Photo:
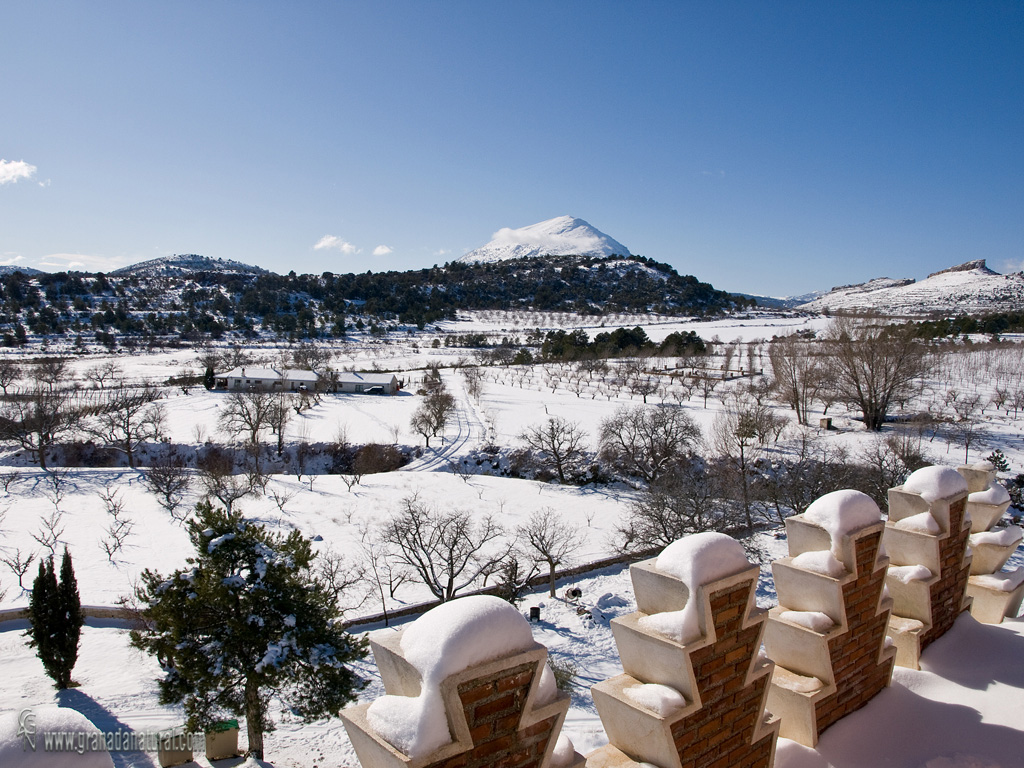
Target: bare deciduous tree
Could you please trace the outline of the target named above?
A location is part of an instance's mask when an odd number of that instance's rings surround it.
[[[48,449],[76,430],[81,418],[81,413],[68,391],[37,386],[28,392],[17,393],[0,408],[0,438],[18,443],[36,457],[42,469],[47,469],[46,454]]]
[[[22,367],[9,358],[0,358],[0,389],[2,389],[4,397],[7,397],[9,387],[21,378],[22,372]]]
[[[428,448],[430,438],[435,437],[445,428],[456,408],[455,398],[446,390],[442,382],[438,381],[427,393],[411,418],[410,424],[413,430],[424,437]]]
[[[162,432],[165,419],[164,409],[158,401],[159,391],[147,385],[140,388],[121,387],[111,393],[101,413],[85,426],[85,431],[125,455],[131,468],[136,468],[136,452],[143,443],[158,439]]]
[[[64,530],[62,523],[64,513],[56,507],[53,512],[49,515],[45,517],[40,516],[40,526],[38,530],[30,534],[32,538],[49,551],[51,557],[55,556],[56,549]]]
[[[85,373],[86,380],[92,382],[100,389],[104,389],[107,382],[111,382],[123,378],[123,371],[120,365],[115,361],[106,361],[90,368]]]
[[[436,598],[442,601],[449,601],[461,590],[475,582],[484,573],[490,572],[511,552],[512,544],[500,542],[503,532],[501,526],[487,515],[476,522],[468,512],[456,510],[444,512],[429,508],[414,495],[403,500],[402,509],[385,527],[383,537],[394,549],[395,555],[410,568]]]
[[[31,553],[27,553],[23,555],[19,547],[13,554],[0,555],[0,562],[7,566],[17,578],[19,586],[24,591],[23,578],[36,558],[35,554]]]
[[[713,422],[711,438],[712,447],[723,461],[736,483],[739,493],[741,506],[745,516],[748,532],[753,533],[754,527],[751,492],[752,469],[755,462],[762,452],[762,443],[758,436],[757,423],[757,412],[753,404],[738,398],[731,400]]]
[[[717,531],[731,534],[743,528],[742,511],[727,498],[727,494],[721,483],[721,474],[699,457],[694,457],[673,464],[672,468],[644,490],[638,500],[631,505],[628,520],[618,530],[624,549],[636,551],[665,547],[683,536],[704,531]]]
[[[12,485],[22,478],[21,473],[14,471],[6,472],[0,473],[0,484],[5,492],[9,492]]]
[[[610,417],[602,421],[600,431],[600,452],[603,457],[615,463],[628,473],[640,477],[648,483],[655,481],[669,465],[699,444],[702,438],[700,427],[682,408],[661,406],[643,407],[621,407]]]
[[[465,382],[467,392],[473,400],[479,401],[483,390],[483,373],[479,367],[474,366],[462,368],[460,372]]]
[[[297,492],[282,488],[283,489],[270,488],[268,494],[275,505],[282,514],[285,514],[285,507],[295,496]]]
[[[912,335],[910,330],[855,321],[849,318],[837,318],[827,332],[826,341],[830,364],[829,373],[830,380],[840,399],[860,409],[863,415],[865,429],[879,432],[886,419],[891,405],[899,399],[912,393],[920,380],[931,368],[926,347]]]
[[[262,445],[260,439],[261,434],[283,418],[280,413],[281,402],[277,394],[258,390],[234,393],[228,397],[225,407],[218,418],[219,427],[233,438],[241,438],[252,461],[250,474],[253,481],[261,485],[265,483],[261,467]]]
[[[696,372],[693,379],[697,390],[703,398],[703,405],[706,410],[708,401],[710,396],[721,382],[721,379],[715,376],[710,372],[705,370]]]
[[[125,500],[116,490],[106,489],[99,494],[111,519],[106,530],[107,537],[100,542],[101,549],[105,552],[110,563],[114,563],[114,556],[123,549],[125,543],[132,532],[135,523],[124,513]]]
[[[644,355],[622,361],[620,369],[622,379],[626,388],[634,395],[641,396],[645,405],[648,397],[658,391],[660,382],[648,372],[649,358]]]
[[[980,403],[980,396],[976,394],[958,396],[950,403],[956,418],[950,419],[947,429],[951,442],[964,447],[965,453],[964,464],[969,463],[969,452],[972,446],[983,445],[988,437],[988,431],[980,421],[978,411]]]
[[[930,463],[923,450],[920,438],[909,432],[898,432],[884,437],[880,435],[857,454],[859,480],[857,484],[858,489],[868,494],[884,512],[888,507],[888,490],[903,483],[912,472]]]
[[[46,385],[47,390],[51,392],[59,388],[58,385],[66,383],[68,365],[70,359],[62,357],[53,357],[40,359],[34,367],[34,371],[36,380]]]
[[[55,509],[59,511],[60,505],[63,500],[72,489],[71,477],[71,471],[67,469],[53,469],[45,475],[42,487],[42,493],[51,503]]]
[[[143,477],[145,483],[158,498],[160,505],[176,520],[180,521],[185,518],[177,516],[177,511],[189,490],[192,480],[192,474],[181,459],[176,457],[169,457],[154,462],[152,466],[146,471]]]
[[[809,430],[799,430],[796,440],[792,441],[793,453],[777,460],[769,461],[759,470],[756,493],[767,519],[781,523],[788,514],[802,514],[811,503],[826,493],[855,486],[857,482],[857,473],[845,448],[822,440]]]
[[[360,525],[360,537],[367,578],[371,581],[380,599],[385,626],[389,623],[387,596],[394,599],[396,592],[410,577],[408,567],[394,556],[391,546],[382,534],[382,530]]]
[[[317,574],[325,585],[341,613],[356,610],[364,604],[369,596],[365,589],[355,589],[365,585],[367,581],[366,573],[360,564],[352,562],[342,554],[330,548],[318,554],[315,562]],[[341,602],[344,596],[345,604]]]
[[[559,519],[552,508],[547,507],[533,513],[527,523],[519,527],[517,531],[526,552],[536,563],[547,563],[549,571],[549,593],[551,597],[556,597],[555,575],[557,567],[566,563],[574,552],[582,546],[584,538],[577,528]]]
[[[820,358],[813,354],[809,343],[801,341],[794,335],[772,342],[769,346],[769,359],[774,377],[775,386],[782,400],[795,411],[799,425],[807,425],[809,407],[816,397],[818,391],[824,382],[824,366]]]
[[[530,449],[539,453],[553,466],[561,483],[566,483],[566,472],[570,470],[582,455],[588,437],[578,423],[569,421],[560,417],[550,417],[543,423],[526,429],[520,434],[520,438]]]
[[[323,371],[331,361],[334,353],[328,347],[318,346],[312,343],[300,343],[292,352],[291,356],[293,364],[298,368],[318,372]]]
[[[281,392],[275,394],[270,409],[267,420],[272,433],[277,437],[277,453],[279,457],[283,454],[286,427],[291,418],[292,412],[287,401],[288,394]]]
[[[224,408],[218,418],[218,424],[222,431],[233,438],[241,438],[248,445],[259,445],[261,433],[270,428],[276,399],[274,394],[259,390],[233,393],[227,397]]]
[[[255,489],[253,475],[235,473],[234,459],[230,452],[218,449],[209,451],[200,458],[197,463],[200,483],[207,498],[216,498],[230,514],[235,502],[253,493]]]

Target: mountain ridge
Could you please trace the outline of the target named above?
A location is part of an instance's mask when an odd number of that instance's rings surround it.
[[[110,276],[181,276],[204,272],[217,272],[231,274],[271,274],[270,270],[233,260],[194,254],[175,254],[167,257],[160,257],[133,264],[110,272]]]
[[[800,310],[817,312],[848,311],[873,312],[890,315],[911,315],[971,313],[987,313],[1005,311],[1019,311],[1024,305],[1024,273],[1001,274],[988,267],[985,259],[975,259],[932,273],[920,281],[909,278],[877,278],[858,284],[839,286],[813,300],[797,305]]]

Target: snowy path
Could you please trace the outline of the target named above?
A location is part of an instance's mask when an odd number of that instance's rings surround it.
[[[460,456],[483,445],[487,432],[487,425],[478,407],[470,398],[463,379],[456,371],[443,371],[442,377],[448,390],[456,400],[456,407],[452,419],[444,432],[442,445],[426,448],[423,456],[407,464],[402,470],[415,472],[432,471],[450,471],[451,462]]]

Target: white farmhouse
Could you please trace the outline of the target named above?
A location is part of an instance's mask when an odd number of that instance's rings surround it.
[[[279,370],[272,368],[240,367],[216,376],[216,387],[233,392],[260,391],[313,391],[320,382],[333,392],[393,395],[401,389],[401,383],[393,373],[331,372],[322,377],[312,370]]]
[[[273,368],[240,367],[216,376],[216,386],[231,391],[301,391],[314,389],[319,379],[315,372],[306,370],[293,370],[279,371]]]

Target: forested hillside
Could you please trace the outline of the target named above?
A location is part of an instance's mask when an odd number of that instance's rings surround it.
[[[644,257],[546,257],[487,264],[450,263],[440,267],[402,272],[305,275],[215,270],[191,270],[135,273],[131,267],[112,275],[76,272],[29,275],[17,272],[0,277],[0,333],[6,346],[24,345],[29,334],[96,340],[109,345],[145,343],[151,341],[217,339],[230,332],[245,338],[339,338],[352,326],[383,332],[397,325],[424,327],[430,323],[454,318],[457,310],[486,309],[532,309],[597,315],[621,312],[655,312],[668,315],[713,315],[744,306],[747,302]]]

